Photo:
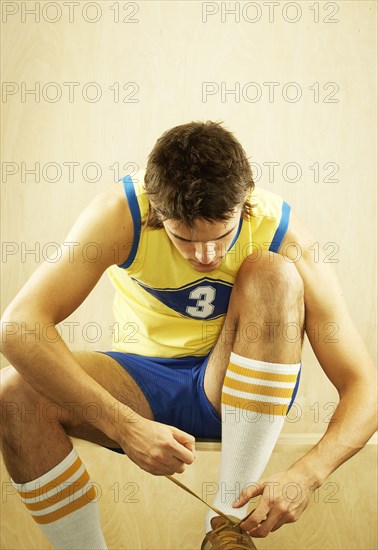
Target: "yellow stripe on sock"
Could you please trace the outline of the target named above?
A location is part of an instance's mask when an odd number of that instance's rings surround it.
[[[50,482],[35,490],[29,491],[18,491],[22,498],[34,498],[42,495],[48,492],[62,484],[62,483],[68,479],[81,467],[82,463],[81,459],[78,457],[75,461],[66,471],[61,474],[56,478]]]
[[[249,377],[250,378],[256,378],[267,381],[286,382],[295,382],[297,378],[297,374],[283,374],[279,373],[265,372],[258,370],[251,369],[240,366],[234,363],[230,362],[228,368],[228,369],[237,374]]]
[[[44,524],[51,523],[60,519],[65,516],[82,508],[91,501],[96,498],[96,492],[93,484],[86,493],[79,498],[72,502],[58,509],[51,513],[41,516],[32,516],[35,521],[40,524]]]
[[[245,392],[274,397],[289,398],[291,397],[293,392],[293,388],[287,388],[267,386],[262,385],[254,383],[243,382],[226,376],[224,382],[224,386],[237,390]]]
[[[222,392],[222,396],[221,398],[222,404],[230,405],[236,408],[242,409],[250,411],[269,415],[280,416],[286,416],[288,408],[288,405],[278,404],[266,402],[247,399],[232,395]]]
[[[68,497],[73,495],[79,490],[83,488],[88,482],[90,478],[88,472],[85,470],[81,476],[76,480],[62,490],[52,496],[45,499],[37,502],[31,503],[23,502],[30,511],[38,511],[43,510],[63,500]]]

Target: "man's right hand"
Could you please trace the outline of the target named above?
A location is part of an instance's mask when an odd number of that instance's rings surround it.
[[[175,473],[183,473],[186,466],[193,463],[195,456],[195,438],[191,435],[175,427],[147,419],[138,415],[136,422],[127,422],[127,430],[122,430],[123,433],[116,439],[128,457],[142,469],[154,475],[171,475]]]

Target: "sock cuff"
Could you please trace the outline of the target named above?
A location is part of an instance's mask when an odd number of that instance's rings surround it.
[[[74,513],[92,503],[96,503],[96,490],[88,475],[84,465],[74,448],[64,460],[47,473],[33,481],[22,484],[17,484],[12,481],[25,505],[35,522],[41,525],[51,525]]]
[[[222,405],[227,405],[237,409],[243,409],[266,415],[281,416],[286,416],[298,381],[298,375],[302,363],[294,364],[286,364],[270,363],[246,358],[231,352],[229,365],[225,377],[222,388],[221,401]]]
[[[231,351],[230,358],[230,362],[242,367],[248,368],[265,372],[270,372],[284,374],[298,374],[301,366],[301,362],[293,364],[274,363],[251,359],[237,354]]]
[[[98,502],[99,496],[82,461],[73,447],[66,457],[48,472],[34,480],[23,483],[16,483],[12,480],[13,485],[17,489],[22,501],[32,518],[50,542],[53,548],[64,550],[79,549],[96,550],[107,550],[107,546],[101,529]]]
[[[12,478],[11,479],[12,484],[16,488],[18,492],[23,492],[34,491],[36,487],[40,487],[49,483],[68,470],[77,460],[81,462],[81,461],[74,447],[69,454],[58,464],[50,470],[41,476],[31,481],[24,483],[19,484],[14,482]]]

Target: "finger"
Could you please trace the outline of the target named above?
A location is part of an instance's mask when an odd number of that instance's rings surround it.
[[[153,454],[150,458],[150,464],[155,468],[161,471],[164,475],[178,473],[183,473],[185,470],[185,465],[190,464],[194,461],[194,457],[192,453],[173,438],[165,447],[160,448],[159,452]]]
[[[184,446],[190,450],[193,453],[194,457],[196,452],[195,445],[195,440],[192,442],[190,442],[184,443]]]
[[[172,475],[176,473],[181,473],[185,470],[185,466],[183,462],[174,457],[170,456],[163,460],[154,459],[151,463],[147,463],[144,469],[151,473],[155,475]]]
[[[170,475],[183,473],[187,467],[185,463],[175,457],[170,457],[169,461],[166,462],[165,465],[168,469],[168,471],[164,473],[166,474],[164,475]]]
[[[188,447],[190,450],[195,451],[195,437],[175,427],[171,426],[173,435],[174,435],[175,439],[181,443],[182,444]]]
[[[277,524],[281,519],[281,515],[276,513],[277,514],[269,514],[265,519],[261,520],[259,524],[251,529],[248,530],[252,537],[259,538],[264,538],[274,529]],[[284,521],[280,524],[283,525]]]
[[[285,524],[287,522],[283,519],[282,519],[278,521],[277,522],[271,530],[272,532],[277,530]]]
[[[255,528],[261,524],[266,521],[269,514],[270,509],[269,504],[266,500],[261,499],[256,509],[249,515],[247,519],[240,524],[241,529],[248,531]]]
[[[294,516],[289,512],[288,512],[279,518],[276,523],[272,529],[272,531],[274,531],[278,529],[284,525],[284,524],[297,522],[302,512],[306,507],[306,504],[305,506],[301,506],[296,512]]]
[[[174,451],[174,456],[186,464],[192,464],[195,457],[195,439],[194,437],[179,430],[173,430],[174,443],[173,447]]]
[[[176,441],[172,446],[172,450],[173,458],[177,459],[183,463],[189,465],[193,463],[195,457],[194,456],[193,452],[182,445]]]
[[[253,484],[244,489],[243,490],[238,499],[234,502],[233,507],[239,508],[245,505],[251,499],[257,496],[262,495],[264,490],[264,486],[263,481],[259,483]]]

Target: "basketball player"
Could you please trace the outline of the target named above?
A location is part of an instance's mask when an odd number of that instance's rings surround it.
[[[93,485],[68,436],[75,436],[124,453],[142,469],[154,475],[181,473],[195,461],[195,438],[222,439],[221,471],[214,506],[222,513],[208,512],[202,548],[255,548],[252,538],[263,537],[300,517],[314,492],[336,468],[360,450],[375,431],[375,370],[362,340],[351,321],[337,278],[322,256],[317,263],[311,249],[315,239],[282,197],[254,186],[250,165],[238,140],[218,122],[192,122],[167,130],[158,140],[149,157],[146,170],[106,188],[82,213],[65,239],[76,247],[62,246],[61,260],[41,265],[11,303],[3,315],[3,352],[12,365],[3,370],[2,399],[3,404],[2,449],[6,467],[26,507],[54,547],[61,549],[105,549]],[[341,399],[322,440],[287,470],[261,478],[296,394],[301,371],[301,353],[304,330],[325,373],[338,390]],[[79,307],[106,269],[115,288],[113,347],[110,352],[71,352],[54,327]],[[22,408],[58,411],[53,421],[46,415],[22,415]],[[85,413],[87,403],[96,403],[102,412],[93,423]],[[91,242],[101,251],[96,261],[89,261],[85,254]],[[299,488],[295,499],[285,498],[284,487],[290,483]],[[249,499],[262,495],[253,513],[245,521]],[[329,343],[330,327],[337,327],[337,336]],[[35,337],[36,327],[48,327],[40,338]]]

